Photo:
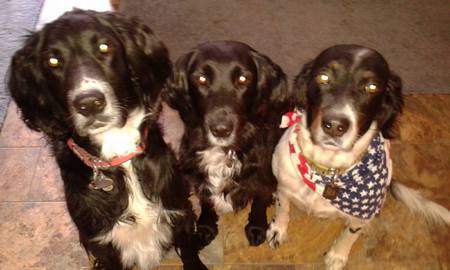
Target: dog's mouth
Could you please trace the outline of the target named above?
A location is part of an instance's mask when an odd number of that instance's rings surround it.
[[[121,126],[121,113],[119,109],[110,102],[107,102],[103,111],[99,113],[90,115],[83,114],[79,112],[75,109],[72,109],[72,116],[75,128],[77,132],[80,136],[94,136],[107,131],[112,128]]]
[[[101,133],[115,126],[115,121],[113,121],[112,117],[111,117],[106,116],[102,118],[107,118],[111,120],[105,121],[94,119],[92,120],[87,122],[84,129],[86,130],[88,134],[93,135]]]
[[[228,136],[224,137],[216,136],[209,128],[207,131],[207,138],[210,144],[213,146],[229,147],[234,144],[236,137],[236,135],[234,131],[229,134]]]
[[[342,146],[340,145],[336,142],[332,140],[328,140],[319,143],[317,144],[323,148],[331,150],[342,150]]]
[[[321,131],[313,131],[311,135],[313,143],[323,148],[328,150],[339,151],[348,151],[352,149],[354,144],[357,139],[353,134],[347,134],[349,135],[341,138],[334,138],[325,134]]]
[[[228,107],[217,108],[208,113],[205,118],[204,127],[206,134],[207,139],[209,143],[213,146],[229,147],[236,142],[237,138],[237,130],[239,123],[237,115],[235,111]]]

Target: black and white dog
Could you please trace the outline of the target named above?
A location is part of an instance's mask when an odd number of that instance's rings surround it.
[[[44,133],[52,149],[61,172],[68,209],[72,218],[78,229],[80,241],[90,255],[95,258],[93,269],[130,269],[137,265],[140,269],[149,269],[159,264],[166,252],[173,246],[179,250],[185,269],[207,269],[198,258],[197,250],[192,242],[194,227],[194,217],[189,199],[189,186],[182,182],[174,165],[175,158],[164,142],[157,121],[160,108],[160,92],[171,70],[171,65],[166,47],[155,36],[150,29],[135,19],[128,19],[118,14],[76,10],[67,13],[27,38],[24,47],[16,52],[12,60],[9,84],[10,91],[22,114],[22,118],[29,128]]]
[[[384,58],[375,50],[355,45],[338,45],[325,50],[314,60],[305,65],[295,80],[294,93],[298,108],[303,110],[287,114],[282,124],[289,127],[285,132],[274,152],[272,165],[273,171],[278,181],[276,196],[276,214],[266,235],[270,246],[276,248],[285,240],[289,218],[289,208],[290,202],[309,213],[319,217],[328,218],[340,217],[347,221],[347,227],[326,254],[325,262],[327,269],[342,269],[345,265],[352,246],[360,234],[360,229],[366,224],[381,210],[389,186],[395,197],[404,202],[408,207],[421,213],[433,221],[450,223],[450,212],[443,207],[425,199],[416,192],[395,181],[391,182],[392,166],[389,154],[389,139],[393,137],[393,125],[403,106],[400,78],[392,72]]]
[[[217,41],[204,43],[178,59],[171,77],[168,81],[167,91],[165,98],[169,105],[179,111],[181,117],[185,124],[186,131],[182,139],[180,154],[181,169],[183,174],[194,187],[201,203],[201,214],[198,221],[197,229],[200,245],[205,245],[214,239],[218,232],[217,228],[218,214],[241,210],[252,200],[252,205],[248,224],[245,229],[246,235],[251,245],[258,245],[265,241],[265,233],[267,226],[266,208],[272,203],[272,195],[276,187],[276,181],[270,168],[272,152],[281,134],[277,127],[288,96],[285,75],[279,66],[275,64],[267,57],[257,52],[246,44],[234,41]]]

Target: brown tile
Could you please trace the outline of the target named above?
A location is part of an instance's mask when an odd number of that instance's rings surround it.
[[[400,262],[407,261],[423,262],[438,263],[437,257],[440,248],[433,243],[424,217],[411,213],[404,204],[394,199],[389,194],[379,217],[375,218],[364,230],[361,236],[362,248],[357,252],[352,251],[351,257],[349,261],[358,264],[362,264],[378,262],[387,262],[396,261]]]
[[[442,266],[447,266],[442,268],[443,269],[450,269],[450,231],[449,226],[443,226],[429,225],[430,229],[431,240],[432,240],[434,244],[438,247],[438,254],[437,256]]]
[[[0,171],[2,175],[2,181],[0,181],[0,191],[1,189],[0,201],[26,201],[28,198],[28,193],[30,189],[30,185],[35,171],[37,158],[40,152],[40,148],[0,148]]]
[[[34,132],[27,128],[20,118],[19,113],[16,106],[14,102],[11,102],[9,106],[6,118],[2,129],[0,135],[0,147],[22,147],[29,146],[35,147],[45,145],[45,141],[42,137],[42,133]]]
[[[295,264],[314,263],[321,262],[322,256],[327,250],[340,231],[342,224],[340,221],[326,221],[307,216],[294,209],[291,212],[291,221],[288,230],[288,239],[280,248],[273,250],[265,243],[257,247],[250,247],[247,240],[244,232],[244,228],[247,222],[248,208],[235,215],[226,215],[222,222],[221,228],[224,232],[224,263],[229,264],[249,263],[254,262],[269,264]],[[271,217],[273,209],[270,209],[269,217]]]
[[[63,269],[74,270],[87,265],[87,258],[78,241],[78,235],[72,223],[68,214],[64,203],[0,203],[0,239],[0,264],[3,269],[18,269],[37,268],[41,267],[45,269]]]
[[[412,95],[405,97],[405,108],[399,122],[400,132],[400,139],[394,142],[413,143],[431,143],[450,142],[450,95]]]
[[[309,266],[305,269],[323,269],[323,253],[327,252],[343,228],[343,222],[339,220],[325,220],[307,216],[295,210],[291,212],[291,220],[288,231],[288,239],[278,250],[272,250],[265,244],[258,247],[249,247],[243,231],[246,221],[246,211],[235,216],[226,216],[220,229],[224,230],[225,244],[224,254],[225,258],[225,264],[234,265],[243,265],[252,263],[264,265],[290,265]],[[348,269],[363,269],[367,266],[388,261],[398,261],[398,269],[407,269],[408,263],[404,264],[403,260],[415,262],[419,265],[433,265],[430,269],[435,269],[434,265],[439,265],[438,256],[446,252],[447,248],[432,241],[427,224],[423,217],[413,215],[405,206],[389,197],[382,211],[382,215],[365,228],[362,235],[353,246],[349,259],[349,264],[354,266]],[[366,269],[376,269],[370,267]]]
[[[325,267],[324,263],[311,263],[307,264],[303,264],[295,265],[294,270],[321,270],[325,269]]]
[[[442,270],[442,269],[437,261],[431,261],[423,260],[417,259],[419,260],[414,260],[410,261],[406,260],[396,261],[382,262],[354,263],[350,262],[345,269],[352,270],[378,270],[382,269],[397,270]]]
[[[162,265],[160,266],[155,268],[155,270],[183,270],[183,269],[182,265]],[[137,269],[132,269],[135,270],[139,270]]]
[[[60,176],[59,169],[54,158],[47,147],[43,147],[40,154],[36,164],[36,170],[33,178],[31,184],[29,195],[28,197],[30,201],[64,201],[63,181]]]
[[[394,167],[393,179],[405,184],[413,188],[418,189],[427,197],[445,206],[450,209],[450,186],[448,183],[448,178],[450,174],[450,143],[448,144],[397,144],[392,146],[392,156]]]
[[[255,263],[230,265],[226,265],[217,267],[214,267],[214,270],[294,270],[296,269],[294,265],[266,264],[258,264],[256,261]],[[301,268],[306,270],[309,269],[313,269],[311,268]]]

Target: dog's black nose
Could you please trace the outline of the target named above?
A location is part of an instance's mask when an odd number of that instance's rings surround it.
[[[104,94],[96,90],[89,90],[75,97],[73,104],[76,110],[81,114],[85,116],[89,116],[97,114],[103,111],[106,105],[106,100]]]
[[[219,123],[221,124],[217,124],[210,126],[211,133],[216,137],[219,137],[224,138],[229,137],[233,130],[233,124],[231,123]]]
[[[324,132],[328,135],[332,137],[340,137],[347,132],[348,128],[349,128],[350,124],[349,120],[345,118],[334,116],[327,116],[323,118],[322,123],[322,128]]]

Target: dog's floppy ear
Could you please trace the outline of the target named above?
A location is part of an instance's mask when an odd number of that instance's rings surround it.
[[[36,131],[41,131],[51,138],[60,138],[66,135],[70,130],[64,123],[67,116],[67,112],[63,110],[53,95],[49,91],[47,86],[39,64],[40,59],[38,54],[41,36],[40,32],[30,34],[25,42],[24,47],[17,51],[13,57],[10,65],[8,87],[12,97],[20,110],[22,119],[29,128]]]
[[[266,117],[272,115],[278,118],[273,120],[279,121],[279,114],[285,111],[289,110],[288,105],[290,95],[286,80],[286,76],[280,66],[276,64],[268,57],[253,50],[251,54],[257,69],[257,79],[256,86],[258,91],[257,96],[257,102],[254,103],[254,115],[261,117]]]
[[[171,64],[167,48],[163,43],[153,32],[148,26],[144,24],[137,18],[129,18],[117,13],[106,13],[94,13],[94,16],[104,25],[109,27],[116,35],[123,45],[126,53],[126,58],[128,65],[137,94],[141,96],[146,106],[152,106],[158,99],[161,90],[171,70]]]
[[[384,94],[382,102],[382,107],[379,114],[377,118],[377,122],[380,129],[382,133],[385,138],[392,138],[396,136],[395,124],[397,117],[402,111],[404,103],[403,99],[402,90],[402,83],[401,78],[391,71],[391,73],[387,85],[386,91]]]
[[[314,64],[314,60],[312,60],[304,65],[301,70],[299,74],[295,77],[293,85],[293,96],[291,106],[300,109],[305,109],[307,105],[307,86],[310,80],[311,76],[312,68]]]
[[[172,73],[167,81],[163,96],[163,100],[171,107],[179,112],[181,118],[187,126],[194,127],[200,124],[191,95],[189,88],[189,72],[192,60],[194,56],[195,52],[193,51],[179,57],[173,67]]]

